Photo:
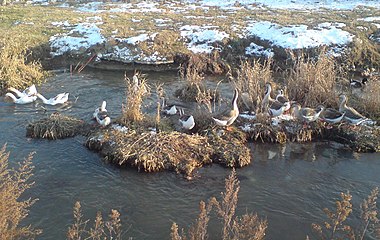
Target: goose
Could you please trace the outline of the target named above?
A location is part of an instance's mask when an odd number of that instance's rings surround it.
[[[135,73],[132,78],[132,89],[135,94],[139,92],[143,94],[144,96],[148,91],[145,84],[138,78],[138,73]]]
[[[56,96],[53,98],[47,99],[42,95],[39,93],[37,93],[36,96],[42,100],[44,104],[50,105],[54,105],[53,106],[58,104],[62,104],[68,101],[68,99],[69,93],[61,93]]]
[[[194,118],[193,115],[184,115],[184,110],[182,109],[179,110],[180,116],[179,121],[182,128],[186,130],[190,130],[194,128],[195,124]]]
[[[107,111],[100,111],[96,114],[95,118],[96,120],[100,125],[105,127],[106,126],[110,124],[111,122],[111,120],[109,116]]]
[[[14,93],[19,97],[30,96],[36,95],[37,94],[37,90],[34,84],[32,85],[24,90],[25,91],[21,92],[15,88],[11,87],[8,88],[8,90]]]
[[[167,115],[174,115],[178,113],[176,112],[180,112],[179,111],[178,107],[174,104],[168,105],[164,105],[166,104],[165,102],[165,98],[162,98],[162,112]]]
[[[288,98],[284,95],[284,91],[281,89],[279,90],[278,91],[278,95],[276,96],[276,100],[284,105],[285,105],[285,112],[289,110],[291,106],[291,103]]]
[[[37,101],[37,96],[29,96],[25,95],[21,97],[17,98],[16,96],[11,93],[6,93],[6,95],[4,96],[11,98],[14,103],[19,104],[26,104],[34,102],[36,99]]]
[[[343,95],[340,96],[340,101],[339,112],[344,113],[345,113],[344,119],[350,124],[353,125],[359,125],[363,122],[369,120],[358,112],[354,108],[347,106],[347,102],[348,100],[347,96],[343,94]]]
[[[331,108],[327,108],[325,109],[324,109],[320,116],[321,119],[326,122],[332,124],[339,123],[343,118],[345,114],[346,113],[342,113],[335,109]]]
[[[271,98],[270,94],[271,94],[272,87],[270,83],[268,83],[267,82],[266,87],[265,95],[262,101],[262,106],[264,111],[268,111],[268,112],[272,117],[276,117],[282,115],[284,112],[286,108],[286,106],[282,103],[276,100]]]
[[[103,101],[100,107],[96,108],[93,114],[93,118],[96,119],[97,114],[100,112],[107,112],[106,105],[106,101]]]
[[[229,126],[235,121],[239,114],[239,112],[237,104],[238,95],[238,91],[236,88],[234,91],[234,94],[232,102],[232,108],[229,110],[227,110],[222,113],[217,118],[212,117],[212,118],[218,126],[224,126],[228,127]]]
[[[297,104],[293,104],[294,113],[295,115],[298,119],[308,123],[313,122],[317,120],[324,109],[325,108],[321,105],[318,106],[317,109],[308,108],[308,107],[301,108],[300,104],[296,103]]]
[[[353,88],[357,89],[361,89],[365,87],[367,82],[368,82],[368,80],[365,76],[361,81],[357,80],[355,80],[351,79],[350,82],[350,86]]]

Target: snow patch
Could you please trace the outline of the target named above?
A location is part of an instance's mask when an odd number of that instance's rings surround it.
[[[212,44],[217,41],[221,41],[225,38],[229,38],[229,34],[220,31],[215,29],[208,29],[211,28],[217,28],[214,26],[203,26],[185,25],[180,28],[181,33],[181,37],[188,39],[188,49],[196,53],[210,53],[214,48]]]
[[[64,34],[60,34],[53,36],[49,39],[50,45],[53,50],[51,53],[52,56],[58,56],[70,51],[71,52],[79,51],[81,49],[87,49],[92,46],[98,44],[105,42],[105,38],[101,35],[100,30],[95,23],[80,23],[73,28],[69,33]]]
[[[252,42],[249,46],[245,48],[245,54],[247,55],[262,56],[268,58],[275,56],[271,48],[267,49],[266,49],[262,46],[256,44]]]
[[[323,45],[345,45],[353,40],[353,35],[338,28],[344,26],[342,23],[322,23],[313,29],[308,29],[308,25],[301,25],[283,26],[266,21],[262,22],[257,22],[249,23],[246,29],[247,35],[252,36],[256,36],[261,39],[266,40],[277,46],[284,48],[297,49],[313,47],[317,47]]]

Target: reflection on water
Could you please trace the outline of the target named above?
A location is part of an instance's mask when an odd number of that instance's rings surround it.
[[[87,150],[83,145],[84,137],[53,141],[29,139],[25,137],[25,127],[29,121],[41,118],[53,112],[58,108],[41,109],[40,103],[21,106],[5,103],[0,97],[0,126],[1,132],[0,145],[7,143],[7,150],[11,151],[11,166],[25,157],[32,151],[36,152],[33,162],[35,166],[34,187],[27,193],[39,199],[32,209],[26,223],[31,223],[45,231],[38,239],[63,239],[69,226],[72,222],[72,206],[80,199],[85,217],[94,219],[96,212],[101,209],[104,216],[108,214],[110,209],[117,209],[122,215],[123,226],[129,231],[123,237],[131,236],[137,239],[168,239],[172,222],[186,228],[197,217],[199,201],[206,200],[212,196],[219,197],[224,188],[224,179],[229,175],[230,170],[216,165],[200,169],[195,180],[190,182],[175,174],[166,172],[153,174],[139,173],[134,169],[119,168],[103,163],[98,155]],[[304,144],[250,144],[254,160],[250,166],[236,170],[241,183],[237,213],[241,214],[255,210],[259,215],[268,219],[267,239],[304,239],[307,234],[311,235],[311,222],[322,223],[325,217],[322,211],[324,207],[332,208],[341,191],[349,191],[353,196],[353,205],[358,209],[360,201],[376,186],[380,185],[378,174],[380,170],[379,154],[355,154],[344,146],[333,142],[321,142]],[[90,72],[72,76],[65,73],[59,74],[38,88],[40,92],[49,96],[65,91],[70,92],[70,99],[74,101],[65,108],[57,110],[89,121],[94,108],[104,99],[107,100],[107,108],[113,117],[117,116],[121,109],[125,89],[122,72]],[[182,84],[174,73],[149,73],[148,78],[150,83],[165,82],[166,94],[172,96],[175,89]],[[211,233],[220,233],[215,220],[209,226]],[[222,85],[222,89],[227,90],[229,85]],[[358,218],[358,213],[354,213],[354,218]]]

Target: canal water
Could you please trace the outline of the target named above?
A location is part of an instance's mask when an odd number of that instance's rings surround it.
[[[40,199],[33,205],[25,223],[44,230],[37,239],[65,239],[67,230],[73,221],[72,212],[75,202],[80,200],[85,219],[94,219],[97,211],[102,211],[104,218],[113,208],[120,212],[124,231],[122,239],[170,239],[170,226],[175,222],[182,228],[187,228],[198,215],[199,202],[214,196],[220,199],[220,194],[224,189],[224,180],[232,170],[215,165],[199,169],[195,180],[188,181],[172,172],[142,173],[134,169],[121,168],[105,163],[97,154],[87,150],[84,145],[85,137],[78,137],[54,141],[25,138],[26,127],[29,122],[47,116],[56,111],[89,121],[94,110],[103,100],[107,100],[107,108],[113,118],[120,114],[125,93],[124,72],[118,72],[88,70],[72,76],[66,72],[59,72],[45,83],[38,87],[38,91],[47,97],[51,97],[61,92],[69,92],[70,103],[63,107],[45,107],[40,101],[27,105],[13,105],[0,96],[0,146],[7,144],[7,149],[10,153],[10,165],[14,166],[31,152],[35,152],[33,159],[35,185],[24,196]],[[348,223],[356,225],[360,216],[359,204],[375,186],[380,186],[380,153],[362,154],[354,153],[345,146],[332,142],[300,144],[291,143],[283,145],[250,143],[253,157],[252,165],[237,170],[237,175],[240,181],[239,199],[237,213],[255,212],[268,220],[267,239],[305,239],[307,235],[312,236],[311,223],[323,223],[326,219],[323,208],[334,208],[340,193],[349,191],[353,196],[354,211]],[[174,98],[172,93],[183,84],[174,71],[166,73],[149,73],[146,78],[154,90],[154,83],[163,83],[168,97]],[[210,239],[218,239],[221,227],[214,214],[209,227]],[[143,108],[150,112],[154,111],[156,98],[153,94],[146,102]],[[228,83],[222,83],[220,87],[227,94],[227,99],[233,94],[225,91],[230,89]],[[211,86],[217,86],[217,81],[210,81]],[[368,240],[376,237],[368,236]],[[130,78],[133,73],[127,73]]]

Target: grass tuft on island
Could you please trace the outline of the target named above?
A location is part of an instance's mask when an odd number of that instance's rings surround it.
[[[73,137],[77,135],[82,134],[86,135],[90,129],[90,125],[85,123],[83,120],[80,120],[73,117],[63,115],[59,113],[52,113],[49,117],[41,119],[29,124],[27,127],[27,131],[26,136],[28,137],[37,138],[52,139],[50,140],[61,139],[71,137]]]
[[[194,170],[205,165],[215,162],[227,167],[242,167],[248,165],[251,161],[251,156],[249,148],[245,144],[244,134],[237,130],[220,134],[214,133],[207,136],[202,136],[197,134],[191,135],[175,131],[171,132],[152,132],[147,131],[140,133],[133,131],[125,133],[115,130],[106,131],[101,131],[91,135],[87,140],[86,145],[89,149],[98,151],[109,161],[116,164],[136,167],[139,171],[154,172],[165,170],[171,170],[189,177],[193,176]]]

